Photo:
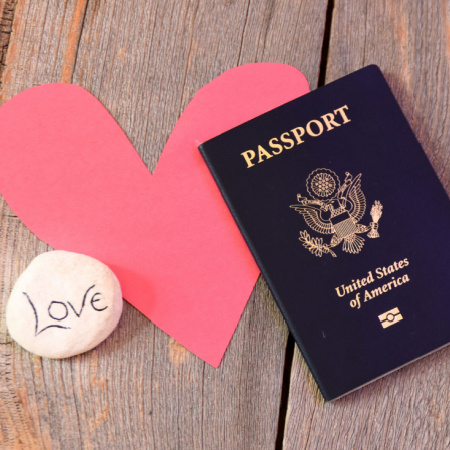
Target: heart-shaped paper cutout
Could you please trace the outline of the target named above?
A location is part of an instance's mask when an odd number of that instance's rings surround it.
[[[65,84],[50,84],[31,88],[19,94],[0,108],[0,192],[17,215],[37,236],[55,248],[86,254],[99,259],[111,267],[121,282],[124,297],[163,330],[212,366],[218,366],[235,329],[259,272],[197,148],[198,144],[309,91],[305,76],[294,68],[280,64],[261,63],[237,67],[223,74],[200,90],[181,116],[165,147],[153,176],[149,172],[122,130],[98,100],[81,87]]]

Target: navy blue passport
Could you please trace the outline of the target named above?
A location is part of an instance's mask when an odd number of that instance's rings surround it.
[[[214,177],[223,196],[260,268],[277,303],[325,399],[333,400],[449,343],[450,338],[450,250],[448,232],[450,221],[449,199],[407,122],[380,70],[375,66],[368,66],[262,115],[202,144],[200,150]]]

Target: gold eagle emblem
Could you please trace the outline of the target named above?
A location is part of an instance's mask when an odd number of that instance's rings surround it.
[[[360,234],[367,232],[368,238],[379,238],[378,222],[382,214],[382,206],[379,201],[375,201],[370,212],[372,220],[368,227],[359,223],[366,211],[366,199],[361,189],[361,173],[354,177],[348,172],[342,185],[335,171],[324,168],[319,168],[310,173],[306,181],[307,191],[311,198],[304,197],[300,194],[296,195],[298,203],[290,206],[302,215],[307,225],[314,231],[321,234],[332,234],[331,240],[329,244],[324,243],[322,238],[311,237],[306,231],[300,231],[299,239],[308,250],[315,255],[320,257],[325,253],[336,257],[336,253],[331,249],[342,243],[342,250],[352,254],[358,254],[363,247],[365,240]]]

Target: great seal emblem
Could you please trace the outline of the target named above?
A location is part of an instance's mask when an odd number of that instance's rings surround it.
[[[315,255],[321,257],[324,253],[336,257],[336,253],[331,249],[342,243],[342,250],[352,254],[358,254],[363,247],[365,240],[360,234],[367,233],[368,238],[379,238],[378,223],[382,213],[382,206],[379,201],[375,201],[370,212],[372,219],[368,227],[359,223],[366,211],[366,199],[361,189],[361,173],[354,178],[348,171],[342,185],[337,174],[330,169],[320,168],[310,173],[306,181],[306,189],[311,198],[304,197],[300,194],[296,195],[299,203],[289,206],[302,214],[307,225],[314,231],[321,234],[332,234],[331,240],[329,244],[323,242],[323,238],[311,237],[307,231],[300,231],[299,239],[305,248]]]

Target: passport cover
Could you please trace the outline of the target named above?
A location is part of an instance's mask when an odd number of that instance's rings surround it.
[[[199,148],[268,284],[275,299],[325,399],[333,400],[410,362],[450,343],[450,248],[448,234],[450,219],[449,199],[420,145],[416,139],[378,67],[369,66],[268,112],[202,144]]]

